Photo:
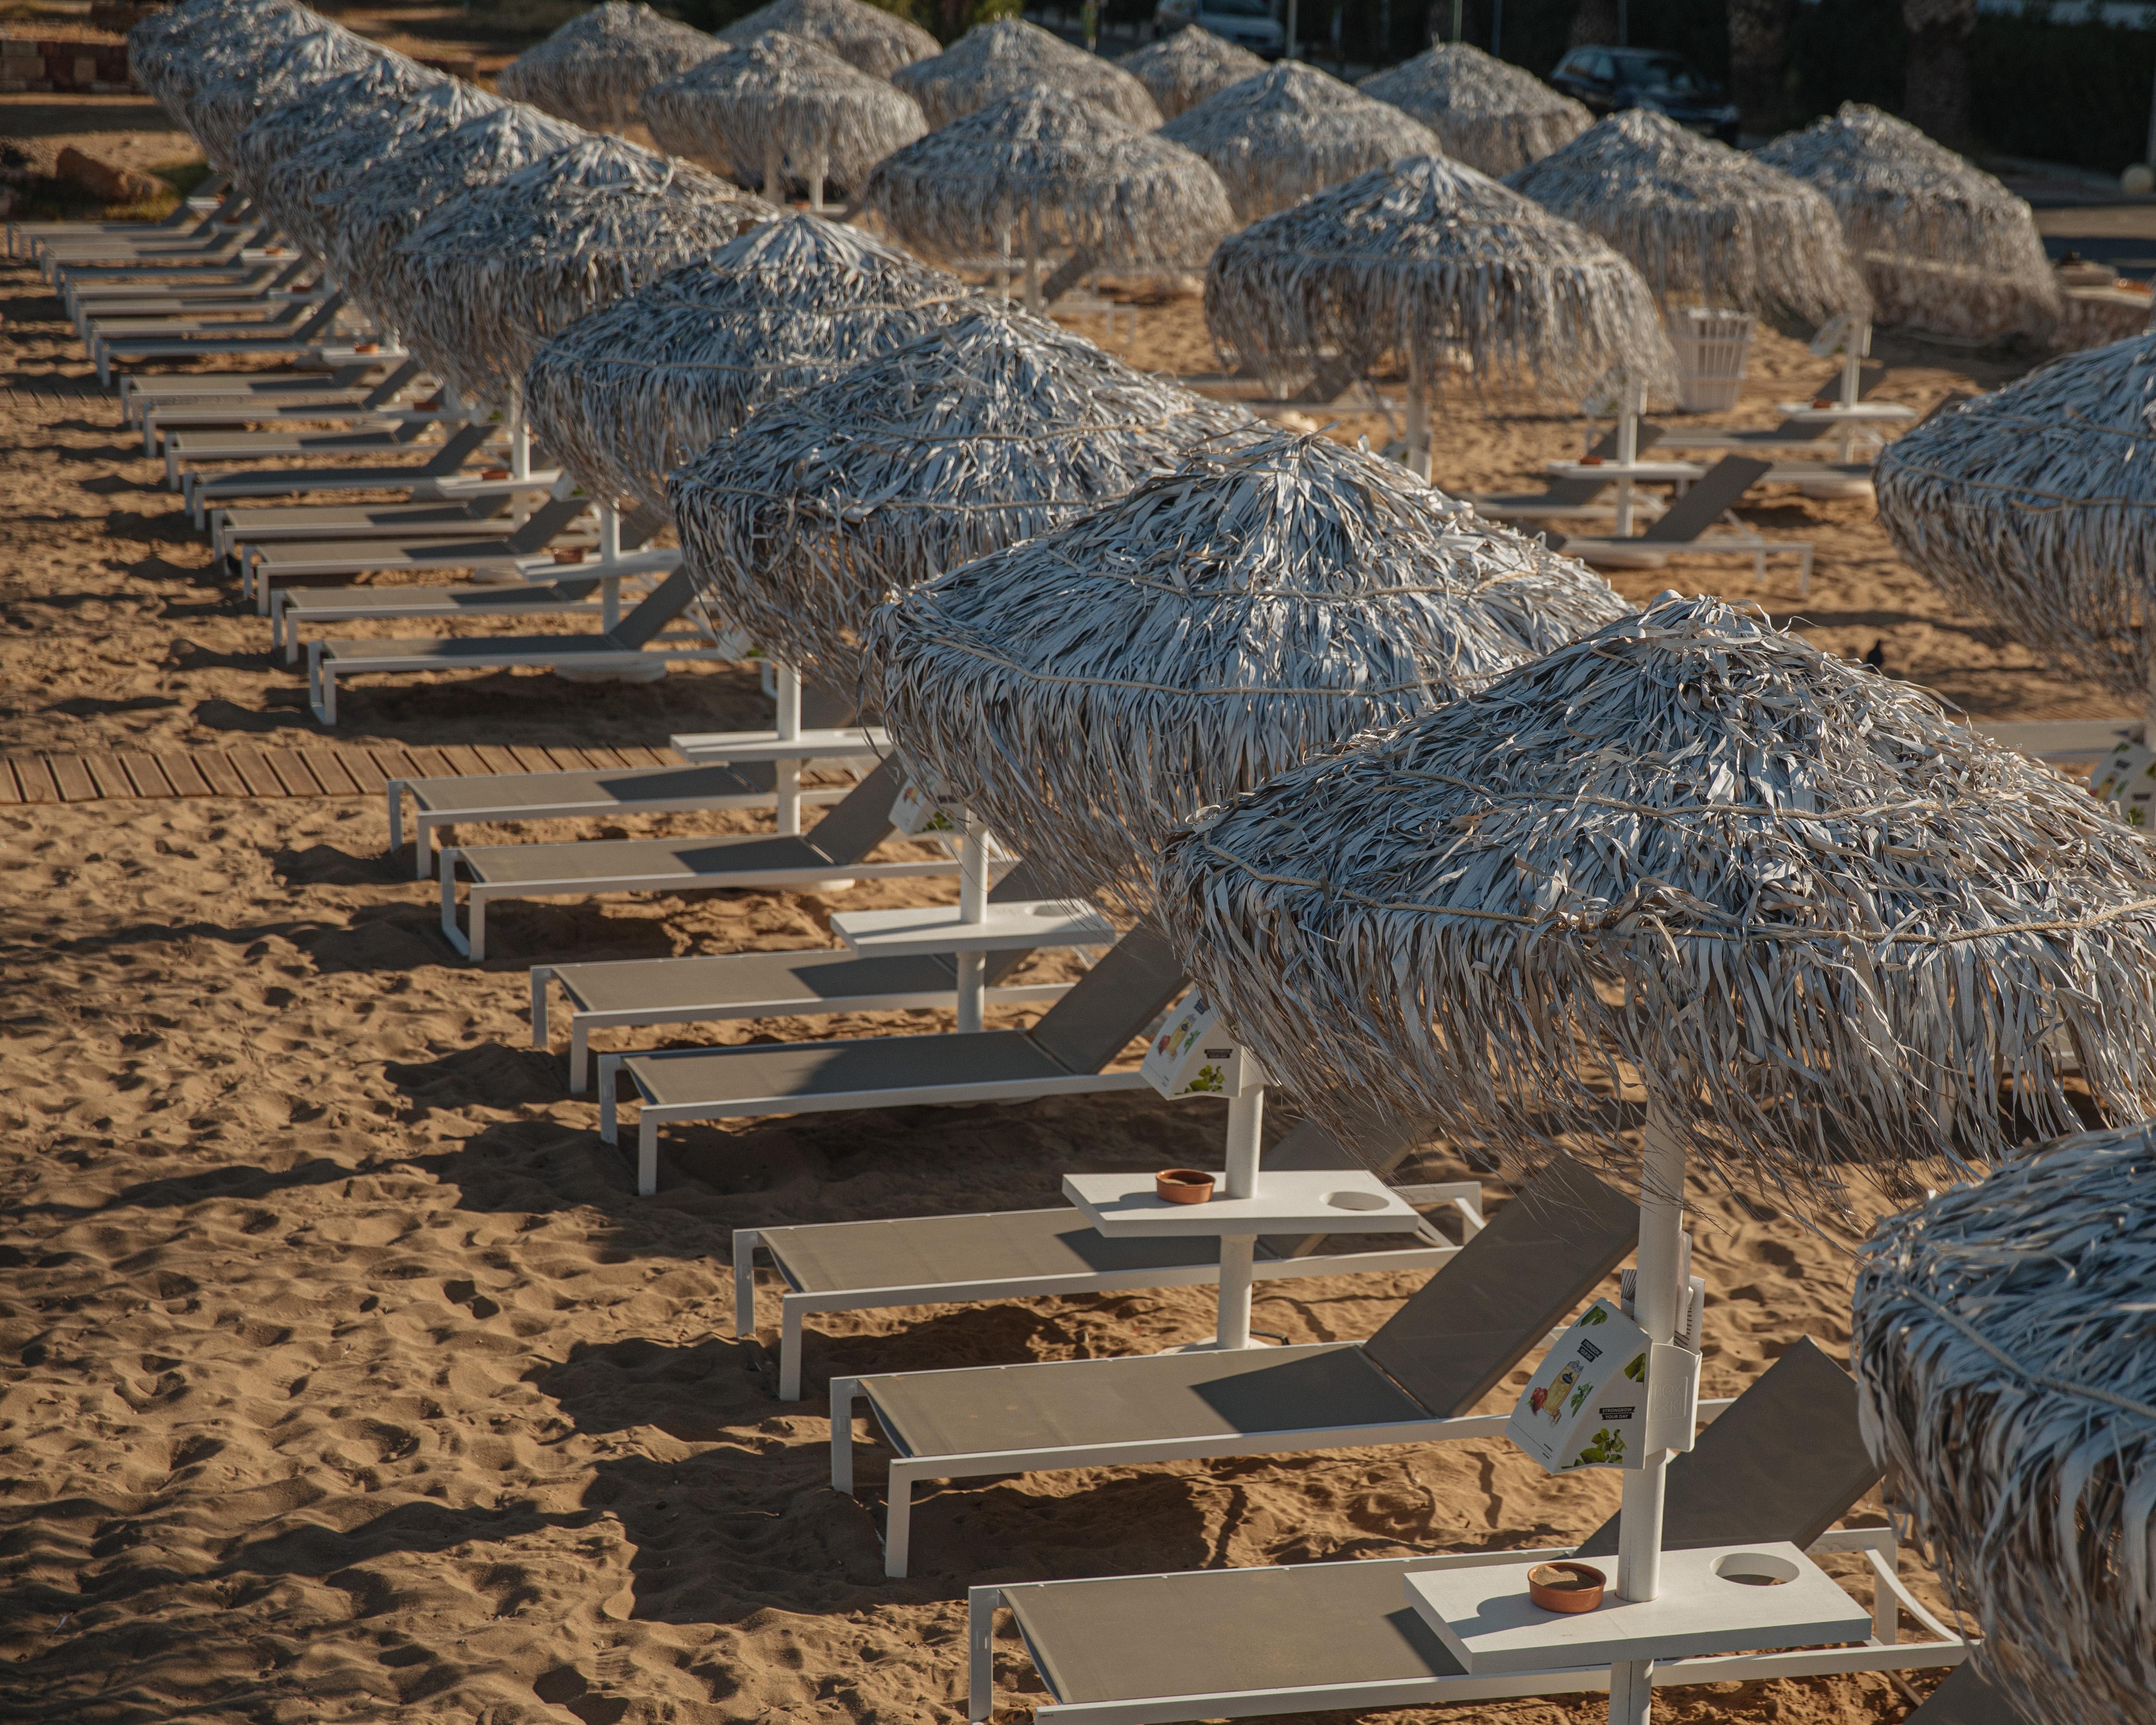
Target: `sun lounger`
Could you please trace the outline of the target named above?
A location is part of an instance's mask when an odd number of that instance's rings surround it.
[[[589,1081],[590,1035],[594,1029],[759,1018],[954,1007],[957,999],[957,969],[950,954],[862,957],[843,947],[806,951],[726,953],[665,959],[536,965],[531,972],[532,1046],[551,1050],[550,988],[558,984],[571,1008],[567,1065],[571,1093],[583,1094]],[[986,954],[983,1004],[1004,1006],[1061,999],[1071,985],[1058,983],[1003,985],[1030,954],[1024,949]],[[1034,873],[1021,861],[989,891],[990,904],[1024,902],[1041,895]],[[444,787],[471,782],[444,779]]]
[[[228,207],[236,207],[237,195],[227,198],[229,176],[219,172],[203,182],[192,195],[179,201],[167,216],[157,221],[9,221],[6,225],[6,254],[10,257],[25,256],[34,244],[47,239],[81,238],[124,242],[167,239],[208,229]]]
[[[1486,1552],[981,1586],[968,1589],[969,1719],[982,1722],[992,1715],[995,1613],[1008,1609],[1048,1695],[1027,1697],[1040,1725],[1141,1725],[1232,1717],[1430,1707],[1500,1698],[1604,1692],[1611,1686],[1608,1665],[1471,1677],[1408,1603],[1404,1579],[1417,1573],[1531,1557],[1612,1559],[1619,1546],[1614,1517],[1578,1548],[1493,1553]],[[1667,1475],[1663,1548],[1675,1551],[1747,1542],[1788,1542],[1813,1553],[1861,1554],[1873,1591],[1871,1639],[1847,1646],[1681,1658],[1651,1666],[1656,1687],[1960,1664],[1970,1646],[1923,1609],[1897,1577],[1898,1543],[1892,1527],[1835,1527],[1879,1478],[1858,1426],[1854,1385],[1845,1371],[1807,1338],[1801,1339],[1701,1430],[1695,1449],[1674,1459]],[[1899,1642],[1901,1612],[1923,1627],[1924,1640]]]
[[[368,357],[331,368],[310,367],[267,372],[238,372],[149,376],[130,374],[121,380],[119,398],[123,425],[136,425],[145,413],[164,402],[202,402],[228,400],[238,405],[258,400],[278,403],[308,395],[366,391],[385,374],[380,357]]]
[[[646,1195],[657,1189],[657,1130],[676,1122],[895,1106],[1005,1101],[1147,1087],[1142,1072],[1106,1070],[1132,1040],[1143,1034],[1188,983],[1166,942],[1142,926],[1124,937],[1028,1031],[989,1030],[774,1045],[755,1045],[599,1056],[602,1140],[618,1142],[618,1074],[631,1080],[639,1100],[637,1189]]]
[[[1838,434],[1836,427],[1815,418],[1791,415],[1768,428],[1749,430],[1710,429],[1694,432],[1672,431],[1663,434],[1663,446],[1668,450],[1686,450],[1773,453],[1776,449],[1799,449],[1823,444]],[[1861,367],[1856,399],[1866,400],[1888,374],[1886,365],[1866,362]],[[1840,382],[1839,371],[1810,398],[1839,398]]]
[[[1611,480],[1584,477],[1555,479],[1542,492],[1470,495],[1477,512],[1497,520],[1564,520],[1597,517],[1612,514],[1614,505],[1599,501],[1613,483]],[[1618,453],[1619,431],[1614,428],[1591,446],[1588,455],[1608,460]],[[1635,454],[1643,458],[1662,434],[1660,428],[1643,423],[1636,429]]]
[[[442,421],[439,413],[401,409],[391,404],[368,410],[344,429],[224,430],[172,433],[165,435],[163,453],[167,489],[179,490],[188,471],[182,464],[227,464],[274,459],[348,459],[367,454],[391,454],[418,445],[429,427]]]
[[[1209,1284],[1219,1279],[1219,1236],[1107,1239],[1073,1208],[736,1230],[733,1240],[736,1335],[755,1335],[755,1268],[759,1250],[770,1259],[782,1282],[778,1395],[785,1401],[801,1396],[804,1319],[810,1313]],[[1254,1267],[1257,1280],[1440,1267],[1460,1250],[1425,1221],[1415,1235],[1391,1247],[1365,1235],[1347,1252],[1322,1252],[1323,1237],[1261,1240]],[[1318,1126],[1306,1121],[1263,1155],[1264,1169],[1348,1169],[1363,1167]],[[1463,1239],[1471,1239],[1484,1226],[1480,1183],[1468,1180],[1394,1189],[1416,1207],[1450,1205],[1460,1217]],[[1397,1133],[1400,1155],[1420,1133]]]
[[[1765,557],[1770,555],[1790,555],[1800,560],[1800,591],[1809,592],[1814,548],[1809,541],[1768,539],[1737,522],[1730,512],[1746,490],[1771,471],[1773,462],[1732,454],[1723,457],[1640,534],[1623,538],[1546,535],[1550,546],[1598,567],[1660,568],[1671,555],[1699,556],[1738,555],[1753,559],[1757,575],[1763,579]],[[1709,531],[1728,517],[1729,531]]]
[[[497,536],[515,524],[511,512],[515,494],[497,492],[465,501],[351,506],[277,506],[211,511],[209,529],[217,555],[229,559],[236,569],[244,567],[239,552],[248,544],[301,542],[350,537],[382,540],[434,538],[467,534],[477,536]],[[243,587],[243,596],[254,597],[251,581]]]
[[[1517,1195],[1367,1341],[1059,1361],[834,1379],[830,1389],[834,1489],[851,1491],[853,1472],[852,1400],[862,1397],[891,1445],[886,1543],[886,1574],[907,1573],[911,1486],[921,1480],[1496,1436],[1507,1415],[1474,1415],[1475,1407],[1566,1319],[1637,1244],[1636,1207],[1570,1159],[1560,1158]]]
[[[249,215],[243,207],[211,218],[196,230],[171,235],[122,236],[110,234],[42,238],[36,244],[36,259],[44,278],[56,289],[79,275],[114,275],[243,265],[259,260],[259,253],[285,251],[271,228]]]
[[[275,311],[320,297],[322,289],[311,259],[298,256],[288,261],[266,260],[227,278],[194,282],[182,279],[141,282],[131,280],[71,282],[60,293],[63,309],[79,336],[87,341],[92,324],[100,320],[242,316],[253,312]]]
[[[167,336],[179,338],[231,335],[264,336],[285,333],[334,300],[337,310],[348,302],[346,295],[311,285],[295,290],[254,291],[231,300],[213,293],[198,300],[186,292],[184,284],[159,284],[125,295],[101,295],[82,301],[74,319],[80,337],[91,348],[105,340]],[[215,284],[226,289],[236,284]]]
[[[151,359],[192,358],[211,355],[302,355],[315,352],[337,339],[336,326],[346,309],[346,295],[340,290],[318,303],[306,317],[273,333],[182,333],[120,332],[95,335],[89,344],[100,386],[110,388],[115,363]]]
[[[491,424],[467,423],[448,431],[426,461],[416,466],[388,464],[368,467],[259,470],[211,475],[192,473],[183,475],[182,495],[196,527],[204,527],[206,511],[213,502],[225,499],[356,490],[394,490],[452,479],[484,450],[500,429]]]
[[[325,726],[336,723],[336,686],[339,677],[365,674],[411,675],[458,670],[567,669],[587,674],[635,674],[677,662],[734,660],[742,649],[707,631],[690,636],[662,634],[697,603],[693,583],[685,570],[676,568],[613,627],[589,634],[359,639],[310,641],[307,644],[310,706],[315,716]],[[678,551],[639,554],[649,558],[679,558]]]
[[[275,425],[285,421],[328,424],[375,419],[388,414],[400,425],[414,424],[417,414],[435,420],[443,417],[432,405],[421,405],[421,398],[432,396],[433,385],[417,360],[406,359],[371,388],[341,392],[317,391],[285,401],[259,398],[178,398],[148,408],[141,420],[146,454],[156,454],[161,436],[169,445],[175,431]],[[177,485],[173,460],[167,459],[167,488]],[[206,454],[200,459],[223,459],[223,454]]]

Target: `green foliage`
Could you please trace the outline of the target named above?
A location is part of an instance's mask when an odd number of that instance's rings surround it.
[[[1599,1430],[1568,1466],[1621,1465],[1627,1446],[1624,1435],[1604,1427]]]
[[[2099,23],[2047,24],[2024,18],[1987,14],[1981,17],[1969,52],[1972,116],[1984,142],[2001,153],[2060,162],[2111,174],[2146,157],[2152,79],[2156,77],[2156,32]]]

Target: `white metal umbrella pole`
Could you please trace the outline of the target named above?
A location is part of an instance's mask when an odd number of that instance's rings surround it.
[[[783,757],[774,761],[776,833],[797,835],[801,830],[801,757]],[[774,729],[776,738],[782,742],[797,738],[801,735],[801,683],[798,670],[783,662],[774,661],[776,713]]]
[[[959,922],[963,925],[978,925],[987,921],[989,865],[987,827],[969,811],[964,816],[960,860]],[[962,1033],[982,1030],[983,1027],[986,954],[977,951],[956,953],[957,1030]]]
[[[1408,447],[1408,467],[1419,477],[1428,482],[1431,476],[1427,410],[1419,349],[1410,343],[1408,354],[1408,381],[1405,439]]]
[[[1634,526],[1635,485],[1629,471],[1638,458],[1640,422],[1645,409],[1645,388],[1627,377],[1620,382],[1618,416],[1616,459],[1621,472],[1617,482],[1616,513],[1613,535],[1620,538],[1630,536]]]
[[[1223,1235],[1219,1243],[1219,1276],[1214,1347],[1221,1350],[1250,1348],[1256,1235]],[[1231,1199],[1255,1197],[1257,1191],[1265,1092],[1263,1085],[1247,1084],[1229,1100],[1224,1149],[1225,1196]]]
[[[511,387],[507,418],[510,476],[514,480],[527,480],[531,475],[531,443],[521,382]]]
[[[619,514],[616,502],[609,499],[598,504],[599,560],[602,568],[611,569],[619,565],[622,552]],[[620,621],[620,577],[613,573],[603,580],[602,629],[610,633]]]

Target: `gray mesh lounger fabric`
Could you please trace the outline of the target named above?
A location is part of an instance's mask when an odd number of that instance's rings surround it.
[[[772,762],[747,762],[737,767],[696,765],[524,773],[517,775],[441,777],[403,782],[418,808],[429,814],[473,816],[522,808],[577,806],[597,814],[644,806],[655,799],[693,801],[771,793],[777,777]]]
[[[1401,1576],[1432,1559],[1387,1559],[1008,1586],[1000,1590],[1056,1701],[1065,1704],[1458,1676],[1462,1670],[1404,1603]],[[1789,1350],[1702,1434],[1698,1448],[1674,1460],[1668,1474],[1666,1548],[1757,1539],[1808,1543],[1848,1512],[1879,1476],[1855,1480],[1843,1462],[1852,1443],[1861,1451],[1853,1386],[1840,1368],[1806,1339]],[[1616,1550],[1614,1518],[1579,1548],[1584,1553]],[[1824,1395],[1826,1372],[1840,1375],[1846,1390]],[[1734,1421],[1724,1442],[1709,1445],[1725,1421]]]
[[[1020,1279],[1219,1264],[1218,1236],[1108,1239],[1092,1228],[1075,1209],[1061,1209],[817,1224],[758,1230],[758,1237],[790,1286],[803,1291],[834,1291],[891,1287],[927,1288],[957,1280]]]
[[[333,538],[317,542],[285,542],[254,548],[249,554],[256,569],[256,580],[285,578],[303,573],[355,573],[366,572],[471,567],[478,561],[511,562],[534,557],[547,548],[592,507],[588,499],[550,498],[514,529],[484,538],[454,537],[440,542]],[[630,538],[649,538],[648,531],[639,536],[624,534],[624,550],[634,549]]]
[[[465,502],[433,502],[347,506],[276,506],[225,511],[218,526],[228,556],[249,543],[276,543],[313,538],[379,537],[469,534],[490,536],[499,534],[512,497],[499,493]]]
[[[634,1057],[635,1078],[651,1105],[661,1107],[717,1106],[751,1099],[770,1099],[784,1105],[924,1086],[1020,1084],[1067,1078],[1072,1075],[1020,1031],[983,1031],[976,1033],[866,1038],[844,1041],[661,1052]]]

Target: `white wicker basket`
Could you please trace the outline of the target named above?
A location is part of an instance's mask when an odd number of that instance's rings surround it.
[[[1667,330],[1676,357],[1680,408],[1687,413],[1727,412],[1737,405],[1753,334],[1753,321],[1748,313],[1689,307],[1670,312]]]

